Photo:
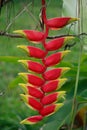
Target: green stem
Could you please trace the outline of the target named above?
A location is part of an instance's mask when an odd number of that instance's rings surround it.
[[[74,129],[73,128],[74,121],[77,109],[77,103],[76,99],[78,88],[79,79],[80,75],[80,69],[81,59],[83,47],[84,46],[80,45],[79,54],[78,65],[76,78],[75,87],[73,99],[72,109],[71,114],[72,121],[71,119],[71,125],[70,130]],[[78,33],[81,33],[83,30],[83,12],[81,12],[81,9],[83,9],[82,6],[82,0],[78,0],[78,17],[81,18],[81,21],[78,21]]]
[[[72,130],[74,122],[76,112],[77,108],[77,103],[76,99],[78,87],[79,78],[80,74],[80,69],[81,57],[82,53],[81,52],[81,47],[80,50],[79,56],[78,65],[77,71],[76,80],[75,87],[73,99],[72,111],[71,115],[72,115],[71,128],[70,130]]]

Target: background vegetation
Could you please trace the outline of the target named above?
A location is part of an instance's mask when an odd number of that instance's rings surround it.
[[[86,105],[87,107],[87,36],[83,35],[80,39],[76,39],[76,45],[71,48],[71,53],[61,62],[60,66],[67,66],[71,67],[71,70],[65,75],[63,76],[68,78],[68,82],[60,89],[68,91],[67,92],[66,98],[64,102],[65,104],[60,110],[53,115],[47,118],[42,122],[39,124],[32,126],[22,125],[21,126],[19,122],[23,119],[29,116],[34,114],[34,112],[26,107],[25,105],[20,98],[20,93],[23,93],[18,85],[18,83],[22,81],[21,80],[19,76],[18,78],[18,73],[25,70],[17,61],[17,60],[25,57],[26,55],[15,46],[25,44],[27,45],[32,43],[28,43],[25,39],[21,38],[13,38],[4,36],[0,36],[0,130],[53,130],[57,130],[62,129],[61,127],[66,128],[63,130],[68,130],[68,127],[73,120],[74,119],[73,114],[75,114],[76,115],[81,108],[85,108]],[[24,0],[26,1],[20,0],[13,0],[13,2],[10,2],[5,5],[1,8],[0,21],[0,31],[5,31],[12,34],[13,30],[20,29],[36,29],[40,30],[39,23],[39,17],[41,6],[41,4],[39,0]],[[77,35],[80,33],[87,33],[87,4],[86,0],[60,0],[47,0],[47,14],[49,18],[54,17],[60,16],[64,16],[79,17],[80,21],[71,26],[73,27],[68,26],[61,30],[60,31],[50,32],[50,36],[52,35],[73,34]],[[80,121],[76,120],[76,126],[77,126],[76,130],[86,130],[87,122],[87,116],[84,116],[83,123],[80,128],[79,126],[79,122]],[[73,113],[72,107],[73,105],[75,111]],[[75,99],[76,103],[73,103],[73,99]]]

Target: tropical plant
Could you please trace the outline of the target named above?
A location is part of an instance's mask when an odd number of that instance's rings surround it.
[[[79,130],[81,129],[86,130],[87,124],[86,118],[87,106],[87,88],[86,90],[87,74],[86,70],[87,62],[87,54],[84,48],[86,39],[82,37],[87,35],[84,31],[83,26],[84,15],[83,14],[83,6],[86,1],[79,1],[74,0],[72,4],[67,1],[55,1],[55,3],[59,3],[59,7],[58,9],[59,13],[59,17],[55,17],[50,19],[47,18],[52,15],[52,11],[47,11],[54,6],[52,1],[48,1],[42,0],[42,4],[41,9],[39,23],[32,13],[28,12],[38,25],[39,27],[39,31],[36,31],[36,29],[26,30],[28,29],[22,30],[18,30],[14,31],[16,34],[7,33],[8,30],[12,25],[18,16],[25,10],[27,10],[27,6],[32,5],[29,1],[29,5],[25,6],[13,20],[8,24],[6,28],[6,32],[0,31],[0,36],[6,36],[16,38],[24,38],[28,41],[27,45],[20,45],[20,39],[18,41],[17,47],[22,49],[27,52],[28,56],[22,54],[18,57],[10,56],[0,56],[0,60],[5,62],[22,63],[26,67],[28,72],[24,72],[20,73],[19,71],[25,71],[22,69],[18,69],[19,75],[15,80],[11,82],[9,87],[10,89],[14,87],[15,91],[18,88],[14,86],[21,86],[25,93],[20,95],[24,101],[30,108],[23,108],[24,105],[17,106],[17,109],[21,109],[21,110],[23,114],[19,114],[19,117],[23,119],[29,112],[29,117],[21,121],[21,127],[18,121],[14,123],[16,127],[6,127],[6,129],[17,129],[18,127],[24,130],[28,129],[32,129],[36,130],[40,129],[45,130],[51,129],[52,130],[70,130],[74,129]],[[73,4],[76,8],[77,14],[76,18],[72,18],[71,15],[75,16],[75,11],[74,9],[74,13],[70,11]],[[61,17],[62,11],[63,9],[63,15],[66,15],[68,11],[70,17],[65,16]],[[3,125],[3,117],[0,121],[1,123],[1,129]],[[38,0],[34,4],[38,5]],[[5,5],[1,4],[1,9]],[[64,57],[66,53],[70,53],[68,55]],[[24,124],[29,124],[29,126],[23,125]],[[17,94],[20,94],[21,89]],[[4,93],[1,93],[2,98]],[[60,109],[57,112],[56,108]],[[32,108],[37,111],[29,109]],[[69,70],[65,75],[64,73]],[[68,81],[65,83],[66,79]],[[18,119],[19,122],[21,119]],[[37,14],[37,10],[36,12],[35,14]],[[21,76],[23,79],[22,81]],[[26,42],[26,40],[23,41]],[[84,47],[83,45],[84,42]],[[83,52],[84,49],[84,54]]]

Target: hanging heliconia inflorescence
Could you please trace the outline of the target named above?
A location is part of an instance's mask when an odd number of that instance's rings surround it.
[[[42,0],[42,4],[41,21],[44,26],[43,30],[41,32],[34,30],[17,30],[13,32],[20,34],[30,41],[35,44],[42,44],[44,49],[43,50],[37,47],[31,46],[19,45],[18,47],[25,50],[27,53],[29,57],[37,58],[41,60],[43,62],[38,62],[30,60],[19,60],[19,62],[23,63],[26,67],[28,71],[27,73],[19,73],[20,77],[21,75],[25,82],[26,83],[21,83],[19,84],[23,89],[25,93],[26,94],[21,94],[21,96],[25,103],[32,109],[36,110],[38,113],[38,115],[32,116],[27,118],[22,121],[21,122],[21,123],[26,124],[34,124],[40,121],[45,117],[50,115],[54,113],[62,106],[63,106],[63,103],[58,103],[58,100],[63,97],[65,96],[65,91],[59,91],[59,88],[68,80],[65,78],[61,78],[61,76],[71,68],[67,67],[63,67],[55,68],[55,65],[61,62],[61,61],[66,54],[70,53],[70,51],[69,50],[61,51],[57,51],[59,52],[55,51],[58,50],[64,46],[66,45],[67,41],[69,41],[73,39],[74,37],[69,36],[65,37],[56,38],[52,40],[48,41],[46,41],[47,36],[48,38],[49,30],[61,29],[68,24],[69,24],[79,19],[75,18],[67,17],[58,17],[50,19],[47,19],[46,14],[46,9],[45,0]],[[52,51],[54,52],[49,55],[49,53],[50,51]]]

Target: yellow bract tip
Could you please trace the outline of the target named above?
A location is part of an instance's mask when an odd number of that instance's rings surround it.
[[[20,36],[26,36],[26,35],[23,30],[16,30],[12,32],[15,33],[22,35]]]
[[[67,50],[65,51],[60,52],[62,53],[62,57],[63,57],[72,51],[68,50]]]
[[[79,18],[70,18],[74,21],[77,21],[81,19]]]
[[[26,67],[28,67],[27,61],[29,60],[18,60],[19,63],[21,63]]]
[[[73,40],[74,39],[76,38],[73,36],[67,36],[66,38],[65,36],[64,42],[68,42],[69,40],[69,42]]]
[[[21,124],[25,124],[26,123],[26,119],[24,120],[23,120],[19,123]]]
[[[27,77],[27,73],[18,73],[18,75],[22,77],[23,80],[27,81],[28,80]]]
[[[24,87],[27,85],[23,83],[19,83],[18,85]]]
[[[61,91],[59,92],[58,93],[58,98],[64,98],[64,97],[66,93],[66,91]]]
[[[22,63],[26,63],[28,61],[26,60],[18,60],[18,62]]]
[[[54,104],[56,105],[55,110],[55,112],[60,109],[63,105],[63,103],[57,103],[59,104]]]
[[[62,69],[62,73],[65,73],[71,69],[70,67],[63,67]]]
[[[22,124],[32,124],[30,125],[37,123],[35,122],[31,122],[26,119],[23,120],[19,123]]]
[[[26,84],[22,83],[19,83],[19,85],[23,90],[26,94],[27,92]]]
[[[71,18],[68,23],[75,22],[73,21],[77,21],[81,18]]]
[[[58,91],[59,95],[63,95],[67,92],[65,91],[59,91],[59,93]]]
[[[59,79],[59,88],[61,88],[63,84],[67,81],[67,78],[61,78],[63,79]]]
[[[25,73],[18,73],[19,76],[25,76],[27,74]]]
[[[27,52],[28,54],[29,52],[27,46],[23,45],[18,45],[17,48],[19,48]]]
[[[28,101],[28,96],[23,94],[20,94],[20,95],[23,100],[23,101],[27,103]]]

